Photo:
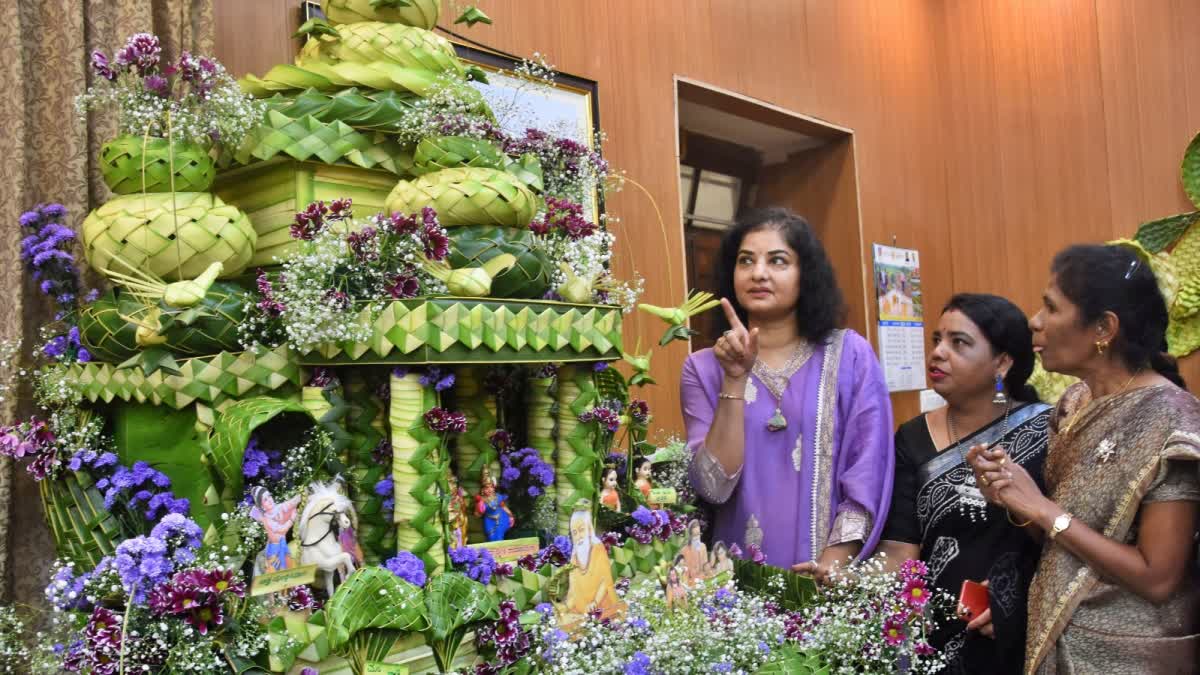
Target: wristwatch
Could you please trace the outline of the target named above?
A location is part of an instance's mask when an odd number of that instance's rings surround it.
[[[1068,529],[1072,521],[1073,517],[1070,513],[1064,513],[1056,517],[1053,522],[1052,527],[1048,534],[1050,540],[1054,540],[1059,534]]]

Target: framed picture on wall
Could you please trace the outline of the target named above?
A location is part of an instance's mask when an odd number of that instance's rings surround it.
[[[510,56],[451,39],[459,58],[484,70],[489,82],[471,82],[482,94],[495,114],[502,130],[513,136],[523,136],[527,128],[535,128],[557,136],[568,138],[596,150],[599,131],[598,85],[596,81],[556,71],[552,84],[532,83],[516,73],[522,62]],[[584,206],[586,214],[596,223],[603,212],[602,196],[596,193]]]

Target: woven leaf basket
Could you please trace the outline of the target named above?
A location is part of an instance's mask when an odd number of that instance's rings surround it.
[[[40,481],[39,486],[43,510],[59,556],[75,563],[78,569],[90,570],[96,566],[102,558],[113,553],[117,542],[126,536],[117,520],[105,506],[103,496],[86,474],[65,471],[56,478]]]
[[[431,206],[437,211],[440,222],[445,226],[483,225],[523,228],[532,220],[539,205],[539,200],[523,182],[510,174],[491,168],[452,168],[431,173],[412,181],[401,181],[392,191],[386,203],[388,210],[406,213],[416,213],[426,206]]]
[[[82,307],[79,318],[79,324],[81,340],[94,358],[110,363],[119,363],[135,355],[139,350],[136,340],[136,326],[121,316],[136,317],[143,311],[143,305],[131,295],[111,290],[94,302]]]
[[[370,0],[322,0],[321,5],[323,12],[330,22],[337,24],[370,21],[380,21],[403,24],[431,30],[436,26],[440,13],[441,0],[407,0],[403,2],[389,3],[400,6],[388,7],[388,3],[374,3]]]
[[[106,183],[115,194],[128,194],[144,192],[204,192],[211,186],[215,176],[215,164],[207,152],[197,144],[176,140],[170,144],[167,139],[155,137],[146,138],[124,134],[104,144],[99,155],[101,173]]]
[[[417,145],[414,154],[412,173],[422,175],[449,168],[466,167],[504,169],[509,160],[495,145],[485,140],[456,136],[445,136],[422,139]]]
[[[167,281],[190,279],[200,275],[213,262],[223,262],[225,278],[233,277],[241,273],[253,254],[256,241],[255,230],[244,213],[209,193],[181,192],[128,195],[114,198],[89,214],[81,227],[86,257],[92,267],[102,272],[110,270],[129,274],[129,267],[149,272]]]
[[[343,62],[366,63],[377,61],[390,62],[406,67],[421,68],[436,72],[451,72],[462,74],[464,69],[450,41],[430,31],[405,25],[376,22],[359,22],[337,26],[338,37],[324,36],[307,41],[296,60],[296,65],[303,66],[315,62],[331,63]]]

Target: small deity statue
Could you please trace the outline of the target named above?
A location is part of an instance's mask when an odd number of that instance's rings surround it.
[[[506,495],[497,492],[495,483],[486,465],[481,472],[481,483],[480,494],[475,497],[476,513],[483,518],[483,527],[487,541],[498,541],[504,539],[507,532],[515,523],[515,519],[507,503],[508,499]]]
[[[447,479],[449,500],[448,509],[448,522],[452,545],[455,549],[464,546],[466,542],[468,525],[468,508],[465,490],[460,486],[452,472],[447,471]]]
[[[287,537],[297,517],[297,508],[302,496],[298,495],[283,503],[277,505],[269,491],[262,486],[253,488],[251,495],[254,505],[250,516],[262,524],[267,536],[267,544],[263,552],[261,572],[266,573],[281,571],[294,567],[287,541]]]
[[[618,473],[616,468],[610,466],[605,468],[602,473],[600,497],[601,505],[614,511],[621,512],[621,507],[618,480]]]
[[[649,508],[657,509],[662,506],[650,502],[650,497],[651,491],[654,487],[651,479],[652,473],[652,464],[649,458],[644,456],[634,460],[635,485],[642,494]]]

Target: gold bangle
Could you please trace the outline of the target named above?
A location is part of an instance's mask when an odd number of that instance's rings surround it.
[[[733,394],[728,394],[720,391],[719,395],[719,399],[730,400],[744,400],[744,397]]]
[[[1005,509],[1007,518],[1010,523],[1015,526],[1025,528],[1033,522],[1032,518],[1024,523],[1018,523],[1013,520],[1011,513],[1008,509]]]

